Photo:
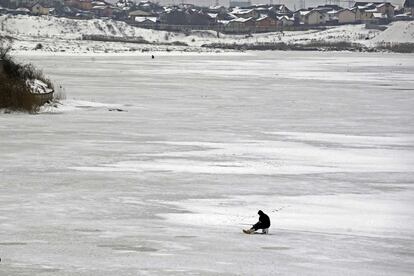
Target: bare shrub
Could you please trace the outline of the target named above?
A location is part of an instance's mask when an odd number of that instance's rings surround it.
[[[32,93],[26,82],[28,80],[37,79],[47,84],[49,88],[53,89],[53,85],[51,81],[44,76],[41,70],[36,69],[32,64],[25,64],[25,65],[15,62],[9,54],[11,47],[11,42],[3,38],[0,38],[0,58],[2,61],[3,69],[0,73],[0,108],[6,108],[12,110],[19,110],[31,112],[36,112],[43,103],[41,97]]]
[[[414,53],[414,43],[382,43],[378,45],[378,48],[382,50],[386,50],[399,53]]]
[[[290,44],[282,42],[268,42],[244,43],[240,44],[234,43],[233,44],[219,43],[205,44],[201,47],[212,48],[240,50],[261,50],[259,51],[268,50],[280,50],[287,51],[285,50],[306,51],[345,51],[343,50],[352,51],[367,51],[368,49],[362,45],[358,44],[341,41],[335,42],[329,42],[319,41],[315,40],[305,44]]]
[[[11,49],[11,39],[8,39],[4,37],[0,37],[0,59],[5,59],[8,55]]]
[[[31,112],[35,112],[38,108],[40,106],[40,102],[36,95],[31,93],[24,81],[15,78],[11,78],[4,74],[0,74],[0,108],[7,108],[13,110],[22,110]]]
[[[35,50],[39,50],[43,49],[43,45],[40,43],[36,44],[36,45],[34,49]]]

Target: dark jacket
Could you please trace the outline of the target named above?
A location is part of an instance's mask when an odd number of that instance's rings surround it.
[[[258,213],[260,217],[259,218],[259,222],[258,222],[252,227],[254,230],[263,229],[269,228],[271,224],[270,222],[270,218],[264,213],[260,210]]]
[[[259,211],[259,216],[260,214],[259,221],[262,225],[262,226],[266,228],[270,227],[271,223],[270,222],[270,218],[266,214],[261,211]]]

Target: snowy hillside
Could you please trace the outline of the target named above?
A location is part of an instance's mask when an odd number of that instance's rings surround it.
[[[413,43],[414,41],[414,21],[408,22],[400,21],[402,22],[394,22],[389,28],[382,32],[372,40],[375,43],[385,42],[398,43]]]
[[[163,50],[168,49],[173,50],[200,51],[200,46],[204,44],[217,43],[272,43],[277,42],[305,44],[315,40],[331,42],[344,41],[360,43],[369,46],[373,46],[377,43],[386,42],[414,42],[414,22],[394,22],[387,30],[383,31],[366,29],[364,25],[347,25],[329,28],[325,30],[313,30],[292,32],[256,34],[252,36],[240,35],[225,35],[221,34],[219,39],[214,31],[194,31],[189,35],[133,27],[123,22],[97,19],[91,20],[77,20],[47,16],[38,17],[30,16],[0,16],[1,35],[11,36],[15,39],[14,50],[27,51],[32,50],[41,42],[43,51],[52,52],[116,52],[150,50]],[[122,38],[140,38],[150,43],[144,44],[90,41],[82,40],[82,35],[95,35]],[[170,45],[177,42],[188,45],[184,47]]]
[[[65,18],[59,18],[51,16],[44,16],[40,17],[30,16],[0,16],[0,22],[2,25],[2,32],[11,35],[28,36],[32,37],[47,38],[51,37],[69,39],[80,39],[82,34],[120,36],[144,36],[150,40],[155,40],[159,35],[150,30],[136,28],[129,25],[124,22],[109,20],[91,19],[93,20],[77,20]]]

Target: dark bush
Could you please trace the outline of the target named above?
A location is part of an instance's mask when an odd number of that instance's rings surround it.
[[[345,41],[338,41],[332,42],[320,40],[315,40],[303,45],[303,47],[308,48],[315,48],[319,50],[332,51],[363,51],[368,49],[363,45],[356,43]]]
[[[229,49],[238,50],[280,50],[287,51],[285,50],[308,51],[341,51],[345,50],[352,51],[362,51],[367,50],[367,48],[359,44],[342,41],[336,42],[312,41],[305,44],[290,44],[282,42],[251,43],[235,44],[218,43],[206,44],[202,45],[202,47],[211,48]]]
[[[43,47],[44,46],[40,43],[36,44],[36,45],[34,49],[35,50],[41,50]]]
[[[44,77],[43,73],[29,64],[25,65],[15,62],[8,54],[11,48],[9,43],[0,38],[0,61],[2,64],[2,71],[0,71],[0,108],[6,108],[12,110],[19,110],[31,112],[35,112],[43,104],[41,99],[37,94],[33,94],[27,85],[25,80],[37,79],[47,84],[49,88],[53,88],[51,81]]]
[[[188,44],[184,42],[178,41],[174,41],[172,42],[168,45],[179,46],[188,46]]]
[[[414,43],[382,43],[378,45],[378,48],[382,50],[386,50],[399,53],[414,53]]]

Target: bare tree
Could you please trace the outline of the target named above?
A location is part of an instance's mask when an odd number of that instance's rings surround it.
[[[1,37],[0,35],[0,59],[6,59],[12,47],[12,41],[11,39],[6,37]]]

